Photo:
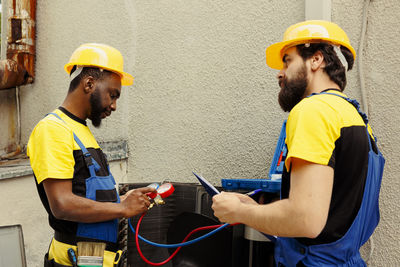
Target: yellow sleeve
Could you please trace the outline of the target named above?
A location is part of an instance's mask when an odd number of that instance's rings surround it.
[[[73,151],[74,140],[72,131],[61,121],[57,121],[53,119],[46,118],[39,122],[32,132],[28,142],[27,153],[30,159],[31,166],[38,183],[40,183],[47,178],[64,179],[73,179],[75,160],[74,162]]]
[[[330,105],[325,102],[320,101],[315,97],[303,99],[298,105],[296,105],[290,113],[288,118],[286,130],[286,142],[288,149],[288,154],[285,163],[287,170],[290,170],[290,166],[292,158],[299,158],[311,162],[323,165],[328,165],[330,159],[335,147],[335,141],[339,138],[340,134],[339,120],[336,112]]]

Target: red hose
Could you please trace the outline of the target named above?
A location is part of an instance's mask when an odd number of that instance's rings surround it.
[[[138,252],[141,258],[148,264],[154,266],[160,266],[167,263],[168,262],[177,254],[182,247],[178,247],[167,259],[161,262],[157,263],[152,262],[147,259],[142,253],[141,249],[140,248],[138,234],[139,236],[139,228],[142,220],[145,214],[146,213],[143,213],[138,221],[136,228],[135,239]],[[221,225],[216,225],[200,227],[193,230],[183,239],[182,243],[186,241],[193,234],[199,231],[213,229],[217,228],[223,225],[224,224],[219,224]],[[236,224],[231,224],[233,225],[229,225],[229,226],[238,225]]]

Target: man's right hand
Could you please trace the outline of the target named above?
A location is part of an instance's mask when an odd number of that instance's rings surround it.
[[[153,188],[146,187],[128,191],[125,195],[121,196],[121,203],[105,202],[94,201],[90,199],[82,197],[72,193],[72,179],[54,179],[48,178],[43,181],[44,188],[47,196],[52,213],[57,219],[79,222],[89,223],[100,222],[124,217],[127,218],[146,212],[150,202],[146,193],[157,191]]]
[[[121,205],[123,205],[123,213],[125,218],[129,218],[147,211],[150,204],[150,200],[148,196],[145,194],[152,192],[156,192],[156,189],[148,187],[142,187],[144,188],[139,188],[128,191],[125,195],[120,196],[121,201]]]

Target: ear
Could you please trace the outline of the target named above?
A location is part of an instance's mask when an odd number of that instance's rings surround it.
[[[323,55],[321,51],[317,51],[311,58],[310,64],[311,62],[311,67],[312,71],[316,71],[321,68],[324,67],[325,63],[324,64],[324,59]]]
[[[94,80],[92,76],[87,76],[84,80],[83,78],[83,83],[84,91],[86,94],[90,94],[91,93],[94,91]]]

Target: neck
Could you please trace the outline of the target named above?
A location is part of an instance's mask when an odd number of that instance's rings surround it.
[[[85,121],[88,117],[89,112],[87,106],[88,108],[88,101],[89,101],[85,95],[81,95],[80,96],[79,91],[77,87],[73,92],[69,93],[68,94],[65,99],[61,106],[77,117]]]
[[[305,93],[305,97],[313,93],[319,93],[329,88],[333,89],[337,89],[341,91],[339,86],[334,82],[324,73],[315,73],[309,80],[309,82]]]

